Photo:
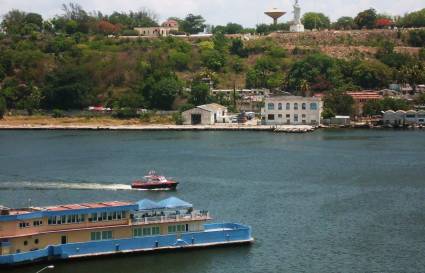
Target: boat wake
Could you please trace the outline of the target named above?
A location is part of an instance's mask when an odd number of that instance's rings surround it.
[[[0,189],[15,190],[21,189],[40,190],[61,190],[65,189],[74,190],[100,190],[107,191],[132,190],[131,185],[122,184],[104,183],[80,183],[58,182],[33,182],[28,181],[24,182],[0,182]]]

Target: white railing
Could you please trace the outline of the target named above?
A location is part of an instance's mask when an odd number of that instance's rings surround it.
[[[136,214],[132,220],[133,225],[134,224],[149,224],[154,223],[173,222],[177,222],[195,220],[205,220],[210,219],[210,215],[209,212],[205,211],[193,211],[195,212],[184,214],[170,214],[155,216],[143,216],[140,214]]]

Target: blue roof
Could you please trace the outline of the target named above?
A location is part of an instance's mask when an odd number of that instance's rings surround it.
[[[178,198],[174,197],[170,197],[170,198],[158,202],[158,204],[161,208],[172,209],[188,208],[192,208],[193,206],[193,205]]]
[[[153,201],[149,199],[144,199],[138,202],[137,201],[138,209],[138,210],[142,211],[145,210],[149,210],[156,209],[160,208],[160,207],[158,203]]]

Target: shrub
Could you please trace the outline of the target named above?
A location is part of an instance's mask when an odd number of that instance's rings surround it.
[[[172,118],[176,125],[183,125],[184,120],[183,119],[182,115],[179,111],[178,113],[174,113],[172,116]]]
[[[122,119],[128,119],[135,118],[138,116],[137,111],[136,109],[130,108],[123,108],[121,109],[120,109],[115,112],[114,112],[112,116],[115,118]]]
[[[55,118],[61,118],[65,117],[65,115],[63,111],[59,109],[54,109],[52,112],[52,116]]]
[[[421,30],[414,30],[409,32],[409,36],[408,41],[411,46],[418,47],[425,47],[425,30],[423,29],[419,29]]]
[[[1,120],[6,112],[6,102],[4,98],[2,97],[0,97],[0,118]]]
[[[140,116],[141,121],[146,122],[150,122],[153,115],[153,113],[151,112],[145,112],[147,113],[142,113]]]

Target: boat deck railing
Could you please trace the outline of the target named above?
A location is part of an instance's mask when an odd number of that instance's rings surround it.
[[[169,214],[152,216],[150,215],[137,214],[133,217],[132,222],[132,224],[150,224],[154,223],[173,222],[177,222],[197,220],[207,220],[211,219],[210,215],[208,211],[194,211],[190,213],[180,214]]]

